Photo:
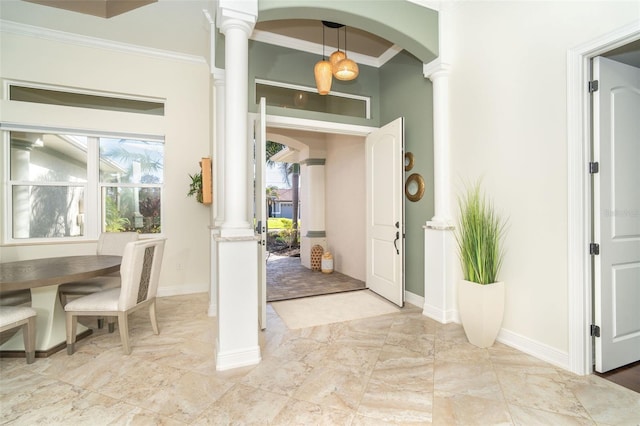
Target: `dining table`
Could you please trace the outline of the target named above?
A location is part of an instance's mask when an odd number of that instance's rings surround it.
[[[31,293],[31,307],[37,311],[36,336],[36,357],[48,356],[66,347],[66,336],[65,313],[58,296],[58,285],[110,274],[119,271],[122,260],[121,256],[103,255],[80,255],[31,259],[0,263],[0,292],[7,291],[29,289]],[[8,353],[24,351],[24,345],[21,333],[17,333],[0,346],[0,351]],[[89,329],[78,324],[77,335],[85,335],[91,333]]]

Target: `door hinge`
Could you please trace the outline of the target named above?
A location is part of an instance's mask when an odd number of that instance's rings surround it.
[[[599,245],[598,243],[590,243],[589,248],[589,254],[592,255],[598,255],[600,254],[600,250]]]
[[[599,82],[598,80],[588,81],[588,92],[591,93],[598,91],[599,86]]]
[[[590,335],[594,337],[600,337],[600,327],[594,324],[591,324],[590,327]]]
[[[599,162],[590,162],[589,165],[589,173],[592,174],[599,173]]]

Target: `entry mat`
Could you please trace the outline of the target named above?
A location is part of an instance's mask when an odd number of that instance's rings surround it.
[[[360,290],[348,292],[274,302],[270,302],[273,308],[289,329],[307,328],[322,325],[359,319],[398,312],[399,308],[390,302],[367,290]]]

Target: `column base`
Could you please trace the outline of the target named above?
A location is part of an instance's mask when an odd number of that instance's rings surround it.
[[[256,237],[232,237],[216,236],[214,240],[215,249],[212,269],[217,280],[217,347],[216,370],[224,370],[260,363],[258,308],[258,246]]]
[[[453,273],[456,258],[454,228],[446,222],[428,222],[425,227],[425,299],[422,314],[444,324],[452,322],[460,323],[457,307],[457,299],[455,278]]]
[[[255,346],[257,347],[239,350],[223,351],[218,351],[216,355],[216,371],[223,371],[258,364],[261,360],[260,346]]]

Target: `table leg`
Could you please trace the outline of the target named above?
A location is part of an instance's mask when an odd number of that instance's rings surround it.
[[[40,352],[42,351],[46,352],[59,345],[66,343],[65,312],[59,300],[57,293],[58,286],[47,286],[31,289],[32,301],[31,307],[37,311],[36,340],[36,351]],[[24,351],[24,345],[22,333],[17,333],[3,344],[0,348],[0,351],[15,351],[19,350]],[[83,333],[88,328],[78,323],[77,334]]]

